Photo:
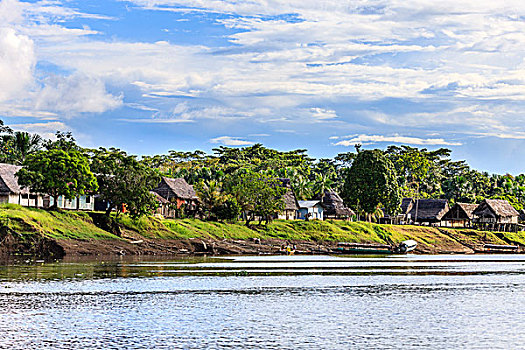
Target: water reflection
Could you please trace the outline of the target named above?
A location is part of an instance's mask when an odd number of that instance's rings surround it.
[[[212,258],[155,260],[150,258],[134,259],[114,259],[104,258],[94,261],[74,260],[44,263],[13,263],[0,269],[0,348],[29,349],[51,348],[56,349],[128,349],[133,348],[156,349],[226,348],[275,349],[422,348],[521,348],[525,334],[522,328],[525,316],[521,309],[525,301],[525,260],[519,256],[401,256],[374,258],[370,257],[258,257]]]

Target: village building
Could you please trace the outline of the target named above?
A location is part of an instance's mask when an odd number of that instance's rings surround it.
[[[356,214],[349,208],[345,206],[343,201],[341,197],[334,191],[330,190],[325,190],[323,196],[319,195],[316,196],[316,199],[320,200],[323,207],[324,207],[323,218],[326,219],[336,219],[351,220]]]
[[[155,198],[159,205],[157,209],[155,210],[154,215],[157,216],[165,218],[174,218],[175,216],[175,210],[173,209],[173,205],[166,199],[157,193],[153,191],[149,191]]]
[[[23,167],[10,164],[0,163],[0,203],[7,203],[16,204],[28,207],[43,207],[48,203],[47,197],[39,194],[30,192],[28,188],[22,188],[19,186],[17,177],[15,174]],[[44,203],[46,199],[47,203]]]
[[[448,221],[451,227],[472,227],[472,222],[475,218],[474,211],[478,206],[477,204],[463,203],[456,203],[450,209],[443,217],[443,220]]]
[[[415,202],[414,198],[403,198],[401,202],[400,209],[399,213],[395,214],[388,213],[384,208],[382,213],[384,213],[383,217],[379,218],[379,223],[384,224],[406,224],[410,222],[410,212]]]
[[[61,209],[72,210],[86,210],[93,211],[95,208],[95,200],[93,195],[82,195],[72,199],[68,199],[62,196],[59,196],[57,202],[57,207]],[[45,207],[49,206],[49,207],[53,206],[54,202],[54,198],[50,196],[47,202],[49,203],[45,205]],[[46,200],[43,201],[46,203]]]
[[[297,218],[303,220],[323,220],[323,216],[324,208],[319,200],[304,200],[298,201],[299,205],[299,209],[297,212]]]
[[[517,229],[519,214],[507,200],[493,199],[484,199],[474,211],[474,215],[476,215],[475,222],[478,228],[497,231],[513,231]]]
[[[54,199],[48,195],[33,193],[27,188],[22,188],[18,183],[16,173],[23,167],[10,164],[0,163],[0,203],[10,203],[28,207],[47,208],[51,207],[54,203]],[[58,197],[57,205],[59,209],[82,210],[94,210],[94,197],[91,195],[83,195],[72,199],[66,199],[62,196]]]
[[[423,225],[442,226],[446,226],[449,224],[443,218],[445,214],[449,211],[448,201],[445,199],[416,199],[412,204],[411,208],[407,215],[412,223]]]
[[[284,209],[282,212],[278,213],[277,217],[278,219],[287,220],[295,220],[297,216],[297,210],[299,210],[299,205],[293,190],[290,189],[290,190],[285,193],[282,198],[282,199],[284,203]]]
[[[284,210],[276,214],[276,218],[283,220],[295,220],[297,217],[297,210],[299,210],[299,205],[296,197],[294,192],[292,188],[290,179],[286,178],[280,178],[280,186],[287,188],[287,190],[281,198],[284,203]]]
[[[160,182],[157,188],[153,189],[153,191],[166,200],[172,205],[173,209],[183,210],[185,215],[195,215],[197,210],[199,201],[193,186],[189,185],[183,178],[176,178],[162,177]]]

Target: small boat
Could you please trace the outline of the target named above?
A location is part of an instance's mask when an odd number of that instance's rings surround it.
[[[511,245],[503,245],[489,244],[485,244],[482,250],[475,250],[476,253],[494,253],[498,254],[509,253],[518,253],[519,251],[519,246]]]
[[[338,247],[332,252],[339,254],[368,254],[372,255],[379,254],[405,254],[415,249],[417,245],[417,242],[413,240],[407,240],[402,242],[398,246],[392,245],[377,244],[357,243],[352,243],[342,242],[338,243]]]
[[[402,242],[393,250],[397,253],[405,254],[414,250],[417,246],[417,242],[413,240],[406,240]]]

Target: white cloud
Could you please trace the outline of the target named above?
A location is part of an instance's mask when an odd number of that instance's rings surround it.
[[[0,27],[0,102],[6,101],[11,99],[22,93],[33,81],[33,70],[36,63],[33,41],[27,36],[17,34],[13,28]]]
[[[47,77],[44,81],[44,87],[37,95],[35,104],[37,109],[54,111],[63,113],[67,116],[73,116],[79,113],[91,112],[96,113],[101,113],[118,107],[122,105],[122,96],[117,97],[107,93],[103,82],[99,79],[79,74],[75,74],[67,77],[57,75]]]
[[[208,140],[212,143],[216,144],[220,144],[228,146],[247,146],[255,144],[251,141],[247,141],[237,137],[226,136],[222,136],[220,137],[215,138]]]
[[[48,139],[56,139],[55,135],[56,131],[62,131],[64,132],[72,130],[67,125],[62,122],[56,121],[51,122],[43,123],[36,123],[14,124],[10,126],[16,130],[39,134],[41,137]]]
[[[415,137],[411,137],[395,135],[394,136],[372,135],[358,135],[347,140],[343,140],[334,144],[340,146],[353,146],[356,144],[367,144],[383,142],[398,143],[416,145],[439,145],[456,146],[460,146],[463,144],[459,142],[454,142],[446,141],[441,138],[430,138],[426,139]],[[333,136],[331,139],[335,139]]]

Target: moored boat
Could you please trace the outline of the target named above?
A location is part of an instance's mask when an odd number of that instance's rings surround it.
[[[338,243],[338,247],[332,252],[339,254],[369,254],[373,255],[378,254],[405,254],[415,249],[417,245],[417,242],[413,240],[407,240],[402,242],[398,245],[392,245],[360,243],[352,243],[342,242]]]

